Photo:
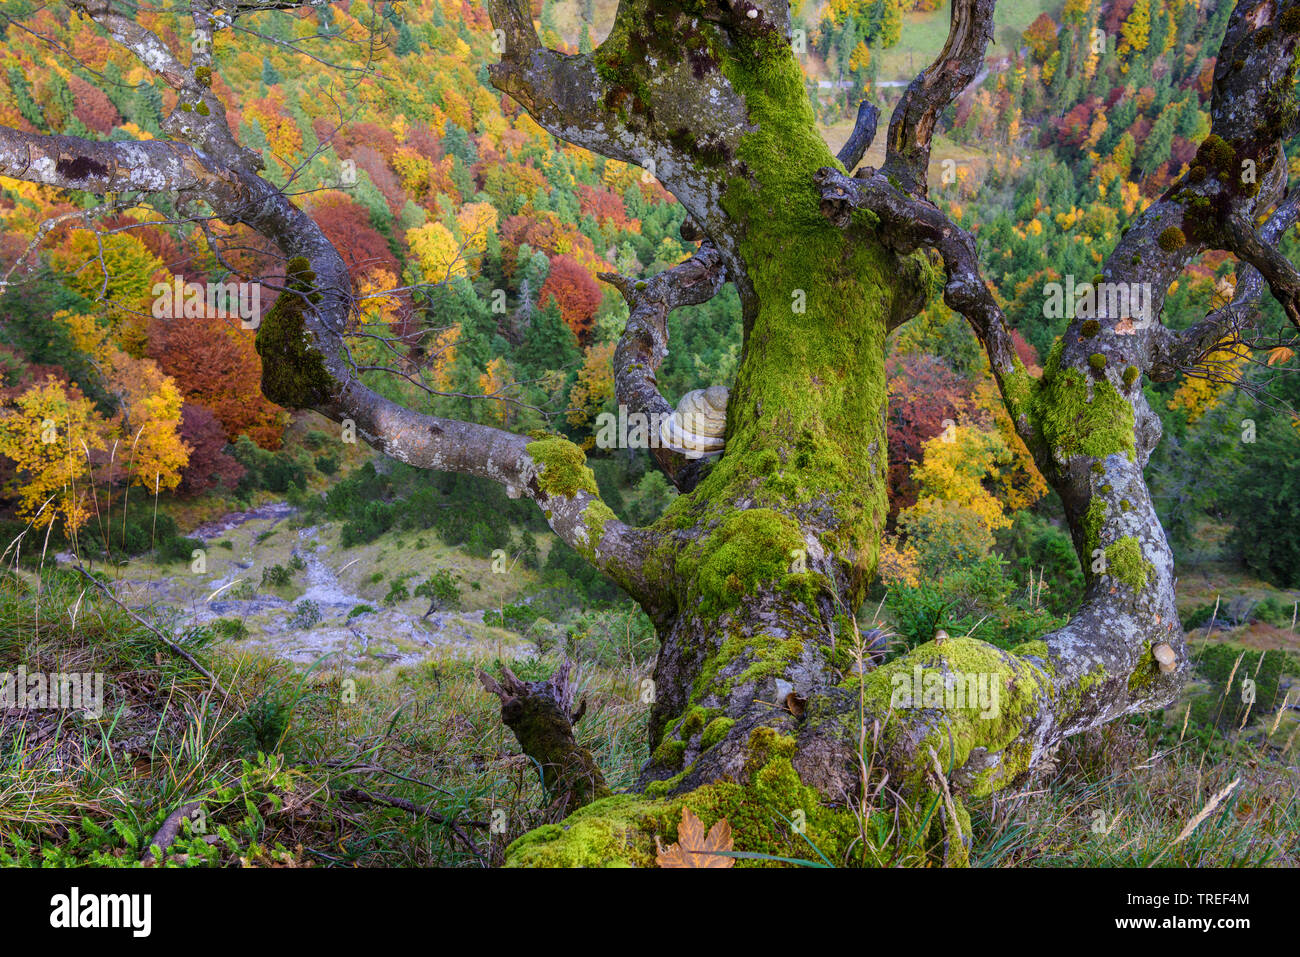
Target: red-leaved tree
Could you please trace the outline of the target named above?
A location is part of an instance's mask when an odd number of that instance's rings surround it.
[[[571,257],[561,255],[550,259],[550,272],[542,287],[538,303],[539,307],[545,307],[551,300],[555,301],[564,320],[581,342],[585,343],[595,314],[601,303],[603,294],[599,286],[590,273]]]

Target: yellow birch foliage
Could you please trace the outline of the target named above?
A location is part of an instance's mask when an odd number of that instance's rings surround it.
[[[153,285],[157,279],[170,280],[161,261],[135,236],[127,232],[107,234],[97,237],[89,230],[78,230],[72,233],[66,245],[53,252],[52,259],[59,272],[67,276],[70,284],[85,297],[94,300],[101,296],[126,309],[146,313],[150,312]]]
[[[1171,410],[1186,409],[1188,423],[1194,423],[1215,407],[1225,394],[1229,392],[1241,376],[1241,370],[1249,358],[1249,350],[1241,343],[1232,343],[1225,339],[1196,366],[1199,375],[1187,375],[1166,405]]]
[[[1012,454],[1000,435],[995,432],[983,432],[969,425],[957,425],[923,443],[923,460],[912,469],[920,489],[918,508],[926,505],[926,499],[958,503],[978,516],[982,524],[990,531],[1009,526],[1011,522],[1004,513],[1002,503],[983,486],[985,478],[997,480],[1000,473],[999,466],[1012,462]]]
[[[423,279],[426,283],[439,283],[467,275],[466,261],[459,242],[449,229],[440,222],[432,221],[422,226],[408,230],[406,236],[408,245],[418,261]]]
[[[451,374],[457,354],[457,344],[460,340],[461,326],[457,322],[438,332],[433,338],[429,346],[429,354],[431,358],[430,378],[434,389],[445,392],[451,390],[453,385]]]
[[[397,279],[389,270],[377,267],[364,273],[357,283],[357,309],[361,324],[393,325],[399,317],[401,300],[390,291],[397,287]]]
[[[151,360],[135,360],[122,354],[128,362],[116,369],[111,383],[122,402],[122,425],[130,450],[128,464],[132,481],[151,490],[171,490],[177,486],[192,450],[180,438],[181,414],[183,399],[172,377],[164,375]]]
[[[481,258],[486,249],[488,237],[496,230],[498,219],[497,210],[489,203],[468,203],[457,212],[456,225],[464,246],[467,264],[477,275],[481,262]]]
[[[920,582],[919,554],[916,548],[909,544],[899,544],[895,539],[888,537],[882,541],[878,560],[878,573],[883,584],[887,587],[901,586],[918,587]]]
[[[129,449],[127,463],[131,481],[149,489],[173,489],[178,485],[192,449],[180,439],[182,398],[173,378],[164,374],[153,360],[135,358],[115,346],[106,327],[99,324],[93,316],[60,312],[53,319],[67,328],[76,347],[90,357],[108,389],[118,400],[119,412],[113,420],[105,424],[106,439],[119,429]]]

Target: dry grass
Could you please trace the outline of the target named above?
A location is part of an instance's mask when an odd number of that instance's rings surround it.
[[[32,582],[11,577],[0,583],[0,671],[22,661],[30,671],[104,671],[107,706],[98,722],[70,712],[0,712],[0,861],[137,865],[146,858],[150,839],[173,810],[199,800],[206,815],[206,834],[186,835],[165,862],[221,865],[489,866],[502,863],[509,841],[557,816],[545,803],[535,770],[500,721],[497,702],[476,681],[476,669],[496,665],[490,657],[439,661],[370,675],[321,662],[306,670],[266,657],[213,652],[200,629],[175,638],[209,665],[231,692],[226,700],[141,626],[64,574],[44,576],[39,629]],[[1003,796],[969,804],[973,825],[972,863],[977,866],[1292,866],[1300,862],[1300,772],[1275,739],[1229,740],[1217,758],[1167,728],[1160,748],[1139,728],[1115,725],[1065,744],[1056,771]],[[589,710],[577,730],[616,790],[629,788],[647,757],[641,685],[652,664],[627,621],[611,615],[583,647],[602,652],[581,679]],[[860,726],[864,791],[856,805],[861,843],[851,855],[856,862],[901,866],[935,863],[924,850],[907,843],[873,755],[883,728]],[[563,648],[549,655],[510,663],[527,680],[549,674]],[[359,790],[394,798],[406,808],[343,799]],[[956,815],[942,795],[931,812],[947,834]]]

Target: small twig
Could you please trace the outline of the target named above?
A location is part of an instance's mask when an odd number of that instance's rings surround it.
[[[162,631],[126,606],[105,584],[91,574],[78,562],[75,567],[77,571],[130,617],[151,632],[173,652],[187,661],[195,670],[208,679],[223,698],[229,699],[230,695],[214,674],[201,664],[188,652],[165,635]]]
[[[148,862],[155,860],[152,849],[156,845],[163,854],[179,837],[182,827],[182,821],[191,818],[195,811],[202,807],[203,800],[199,799],[182,805],[168,815],[158,830],[150,840],[147,851],[141,861]]]

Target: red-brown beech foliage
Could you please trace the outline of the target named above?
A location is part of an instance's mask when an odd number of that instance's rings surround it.
[[[312,217],[342,256],[354,281],[366,272],[381,267],[396,276],[401,274],[400,265],[382,235],[372,227],[368,210],[342,193],[329,192],[314,200],[309,211]]]
[[[600,286],[587,270],[572,258],[562,255],[550,259],[550,271],[542,287],[538,303],[539,307],[545,307],[551,300],[555,301],[565,322],[581,342],[585,342],[595,314],[601,303],[603,296]]]
[[[105,93],[74,74],[69,76],[67,82],[74,99],[74,115],[87,127],[97,133],[106,135],[122,122],[117,110]]]
[[[1026,340],[1019,330],[1013,328],[1010,332],[1011,339],[1015,350],[1022,363],[1030,374],[1035,376],[1040,375],[1042,370],[1039,364],[1039,356],[1036,348]]]
[[[228,443],[226,433],[221,423],[210,410],[200,405],[186,403],[182,409],[181,438],[191,449],[188,464],[182,472],[178,490],[181,495],[193,496],[220,485],[228,489],[235,486],[246,470],[238,461],[224,451]]]
[[[186,403],[204,406],[219,420],[229,442],[246,433],[260,447],[274,450],[280,445],[286,417],[282,409],[265,398],[260,391],[261,361],[254,348],[252,332],[240,329],[236,319],[204,318],[152,319],[148,333],[148,355],[156,361],[165,373],[175,378]]]
[[[602,228],[611,225],[619,229],[626,229],[630,223],[623,197],[606,187],[596,187],[580,184],[576,188],[582,214],[592,216]]]

